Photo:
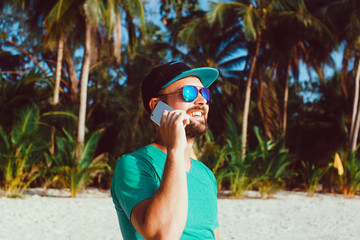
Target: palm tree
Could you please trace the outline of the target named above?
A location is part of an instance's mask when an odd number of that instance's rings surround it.
[[[109,1],[107,6],[103,6],[102,1],[92,1],[86,0],[83,6],[85,25],[85,36],[83,65],[82,67],[80,85],[80,105],[79,112],[78,133],[77,138],[80,145],[78,146],[83,146],[85,135],[85,124],[86,112],[87,94],[88,78],[90,70],[91,53],[92,41],[92,32],[95,28],[99,27],[106,12],[106,7],[108,7],[110,12],[114,6],[120,7],[120,3],[118,1],[114,0]],[[143,6],[140,0],[136,0],[138,1],[125,2],[123,6],[127,15],[127,21],[129,28],[129,46],[132,50],[136,42],[135,37],[135,30],[134,25],[132,21],[134,16],[138,16],[140,19],[143,27],[145,26]],[[108,22],[109,30],[112,30],[112,21]]]
[[[3,173],[5,188],[5,192],[6,196],[20,196],[26,188],[39,176],[40,169],[39,165],[42,151],[46,150],[46,141],[39,136],[39,124],[38,124],[40,116],[38,108],[25,108],[18,113],[18,118],[13,125],[11,132],[7,135],[0,127],[0,167]]]
[[[45,168],[45,152],[49,145],[49,129],[52,129],[52,125],[49,120],[57,116],[70,117],[75,118],[72,114],[64,112],[48,112],[41,114],[36,104],[19,110],[12,126],[3,130],[0,126],[0,169],[4,178],[5,192],[6,196],[17,196],[22,194],[31,183],[41,176]]]
[[[179,26],[173,29],[171,33],[174,46],[178,45],[181,47],[186,45],[186,50],[183,52],[176,48],[172,48],[174,56],[178,56],[186,62],[195,67],[207,66],[217,68],[220,73],[220,79],[223,79],[227,77],[237,77],[242,73],[235,67],[246,61],[244,57],[236,55],[237,51],[245,47],[243,42],[245,41],[243,34],[239,30],[238,26],[235,24],[227,26],[224,28],[218,25],[210,25],[206,12],[198,11],[187,17],[180,20],[179,22]]]
[[[250,45],[248,49],[249,56],[251,56],[249,74],[247,79],[247,83],[245,95],[245,99],[243,111],[242,134],[242,156],[244,160],[246,155],[247,137],[248,119],[251,95],[251,91],[252,81],[254,77],[256,65],[260,52],[260,50],[263,39],[262,35],[267,26],[267,22],[269,17],[272,13],[276,1],[259,0],[255,1],[247,0],[242,0],[234,2],[217,2],[212,4],[209,13],[209,17],[211,24],[217,22],[221,25],[230,18],[234,18],[238,20],[239,25],[243,27],[243,31],[246,38]]]
[[[342,79],[342,88],[346,97],[352,88],[349,83],[352,78],[355,77],[355,85],[353,105],[352,115],[350,128],[348,145],[351,150],[355,151],[357,146],[359,129],[360,129],[360,107],[359,103],[360,69],[360,60],[359,56],[360,52],[360,47],[358,41],[360,34],[360,19],[359,15],[360,11],[360,6],[359,1],[351,0],[347,0],[343,1],[336,1],[329,5],[326,12],[329,16],[337,34],[339,42],[343,41],[345,45],[344,48],[344,56],[342,64],[341,81]],[[349,61],[354,61],[354,68],[348,73]],[[342,17],[338,16],[341,12]]]
[[[44,21],[45,28],[44,45],[45,49],[48,48],[54,51],[55,45],[57,49],[56,69],[53,100],[52,104],[55,106],[59,103],[59,98],[60,84],[62,69],[62,63],[64,52],[64,46],[66,37],[70,31],[72,25],[75,20],[76,13],[78,4],[75,0],[58,0],[53,6],[47,15]]]
[[[68,75],[71,82],[69,89],[70,99],[74,101],[74,95],[77,91],[77,80],[72,55],[79,46],[79,42],[83,41],[84,52],[80,78],[80,100],[78,130],[78,140],[81,146],[84,141],[85,133],[86,106],[87,100],[87,89],[90,70],[93,68],[91,64],[97,65],[104,60],[94,63],[97,58],[96,51],[99,44],[95,43],[96,39],[101,39],[106,36],[109,39],[114,38],[114,51],[117,63],[120,63],[121,35],[121,19],[124,18],[128,27],[129,45],[129,53],[134,54],[134,46],[137,40],[137,35],[136,26],[133,21],[136,16],[140,19],[141,29],[145,29],[144,11],[141,0],[131,1],[108,0],[104,1],[99,0],[93,1],[87,0],[83,1],[67,0],[58,0],[49,8],[48,14],[45,14],[45,46],[54,49],[56,44],[57,52],[57,80],[55,85],[54,98],[53,104],[57,103],[59,86],[60,82],[63,51],[65,52],[65,59],[68,66]],[[73,28],[82,29],[84,30],[73,33]],[[123,12],[125,17],[121,17]],[[111,56],[107,56],[109,60]],[[66,37],[66,42],[63,41]]]
[[[76,197],[77,193],[89,184],[94,177],[103,172],[108,166],[106,162],[106,154],[101,154],[95,157],[94,156],[97,144],[102,132],[101,130],[93,133],[89,138],[83,148],[81,148],[81,152],[79,156],[77,156],[78,152],[78,143],[75,137],[74,137],[63,128],[63,133],[64,137],[57,137],[56,142],[56,150],[54,154],[51,153],[46,155],[48,161],[53,163],[50,170],[54,174],[52,178],[52,182],[60,182],[65,187],[69,188],[71,192],[71,197]]]
[[[252,80],[256,78],[259,86],[258,99],[259,112],[263,119],[266,134],[271,138],[275,135],[281,133],[285,135],[287,126],[287,108],[289,92],[289,80],[291,71],[295,79],[298,79],[299,71],[299,63],[301,59],[317,71],[321,79],[324,79],[321,64],[329,58],[330,54],[329,45],[334,46],[330,32],[322,21],[312,14],[303,0],[295,1],[265,1],[251,1],[221,2],[214,4],[209,12],[209,16],[213,23],[217,22],[221,24],[228,19],[239,19],[239,24],[243,29],[244,34],[247,38],[248,44],[247,50],[249,54],[250,66],[247,84],[243,114],[242,133],[242,151],[246,154],[248,119]],[[277,108],[278,102],[275,90],[275,86],[268,81],[266,83],[261,81],[269,78],[282,80],[283,84],[283,100],[279,102],[283,102],[283,115],[281,121]],[[271,109],[263,108],[265,93],[268,100],[272,100]],[[277,122],[282,122],[281,130],[274,126],[269,126]],[[313,51],[311,47],[315,45],[322,50]],[[318,57],[310,52],[321,53]],[[268,89],[264,89],[263,84],[267,84]],[[279,119],[267,119],[271,116]],[[285,33],[287,37],[280,37]]]
[[[14,80],[6,78],[1,79],[0,84],[0,116],[7,116],[0,119],[0,125],[5,129],[11,128],[12,125],[15,120],[16,116],[16,111],[24,107],[29,106],[34,104],[39,105],[43,105],[51,95],[51,87],[52,85],[50,81],[44,78],[43,74],[34,70],[29,73],[25,75],[23,75],[19,78]]]
[[[277,75],[272,63],[268,64],[271,66],[269,66],[261,61],[266,58],[264,56],[259,59],[259,65],[256,77],[258,79],[257,92],[257,109],[260,115],[266,136],[271,140],[279,136],[281,132],[281,121],[280,117],[281,115],[281,111],[280,102],[278,98],[279,92],[276,79],[276,75]]]
[[[291,72],[296,82],[298,82],[299,74],[299,65],[300,61],[304,61],[307,66],[317,70],[320,78],[323,78],[322,68],[318,68],[330,58],[330,54],[336,44],[330,30],[321,19],[324,17],[315,12],[323,7],[323,5],[318,6],[314,9],[311,5],[307,6],[303,0],[298,1],[283,1],[278,4],[273,14],[269,17],[268,26],[264,34],[264,45],[269,47],[264,49],[261,61],[265,66],[269,66],[275,74],[275,78],[283,82],[283,105],[282,128],[281,132],[285,137],[287,125],[287,110],[289,91],[289,80]],[[285,33],[287,37],[280,37]],[[319,55],[317,57],[314,52]]]

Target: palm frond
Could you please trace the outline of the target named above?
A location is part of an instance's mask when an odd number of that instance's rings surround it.
[[[132,10],[135,16],[136,16],[140,19],[141,27],[141,31],[142,29],[145,33],[146,31],[145,13],[144,9],[143,4],[141,0],[134,0],[130,1],[132,4]]]
[[[244,10],[248,7],[247,5],[239,2],[211,2],[210,7],[210,9],[207,14],[207,18],[210,24],[212,25],[216,23],[217,22],[221,26],[225,25],[225,21],[226,22],[230,20],[228,19],[232,17],[232,12],[235,16],[235,13],[238,13],[240,16],[244,14]],[[233,18],[232,21],[234,20]]]
[[[96,149],[96,146],[101,135],[103,131],[104,130],[99,130],[95,132],[94,132],[87,141],[83,149],[82,150],[81,157],[79,161],[79,164],[80,168],[87,167],[91,165],[92,161],[93,161],[92,156]]]
[[[10,147],[10,146],[7,135],[2,129],[0,126],[0,141],[1,139],[0,146],[0,153],[7,153],[9,151]]]
[[[251,41],[254,41],[257,37],[257,33],[256,26],[254,20],[254,14],[256,10],[253,9],[255,8],[250,7],[246,7],[245,13],[243,17],[244,27],[244,31],[245,37]]]
[[[15,124],[11,133],[12,138],[12,142],[17,144],[23,139],[33,134],[38,128],[39,115],[39,111],[38,108],[34,107],[27,107],[23,109],[18,113],[18,119],[19,119]]]
[[[102,18],[105,7],[103,1],[101,0],[85,0],[84,5],[83,3],[84,16],[89,23],[93,26],[99,26],[99,25],[101,22],[101,18]]]

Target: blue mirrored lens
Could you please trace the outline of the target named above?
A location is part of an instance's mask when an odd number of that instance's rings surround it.
[[[204,98],[206,99],[208,105],[210,101],[210,94],[209,89],[205,88],[204,88],[200,90],[201,93]]]
[[[183,89],[183,97],[186,102],[191,102],[193,101],[197,98],[198,94],[198,89],[194,86],[185,86]]]

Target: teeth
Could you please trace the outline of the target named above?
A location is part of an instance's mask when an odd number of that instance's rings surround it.
[[[191,111],[190,116],[196,117],[194,116],[200,116],[201,117],[202,116],[202,112],[192,112]]]

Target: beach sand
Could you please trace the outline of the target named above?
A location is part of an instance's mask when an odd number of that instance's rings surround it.
[[[360,196],[356,196],[352,199],[345,199],[342,195],[326,194],[316,194],[311,198],[306,196],[305,192],[295,192],[281,191],[272,198],[263,200],[258,198],[259,193],[250,191],[246,199],[218,199],[218,206],[220,229],[220,239],[226,240],[231,239],[284,239],[288,240],[330,239],[360,239]],[[97,239],[108,240],[115,239],[120,240],[122,239],[114,207],[109,192],[95,189],[89,189],[81,193],[78,198],[72,199],[68,197],[70,193],[64,190],[48,190],[46,198],[42,189],[30,189],[25,195],[25,199],[11,199],[4,197],[0,197],[0,240],[42,240],[49,239],[70,240]]]

